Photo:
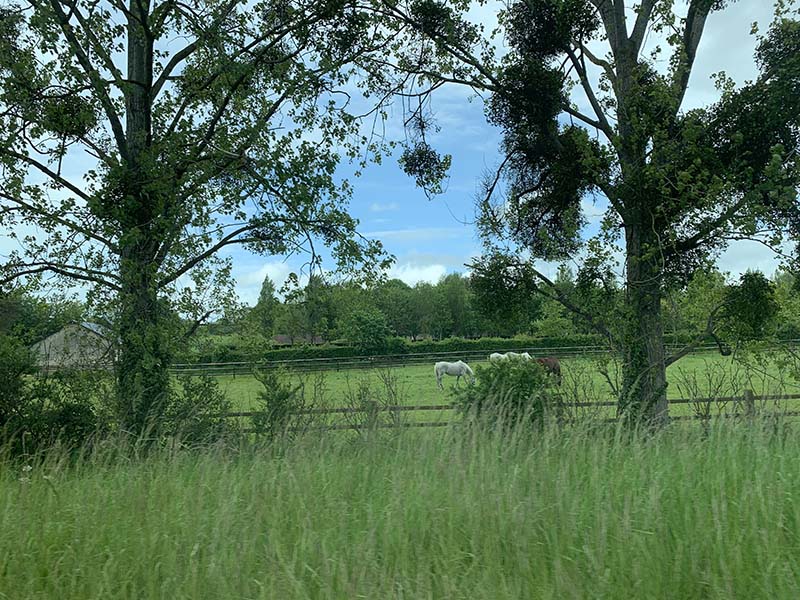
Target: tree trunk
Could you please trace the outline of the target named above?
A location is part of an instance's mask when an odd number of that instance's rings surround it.
[[[618,407],[619,415],[630,424],[645,424],[656,427],[665,424],[668,420],[666,368],[661,306],[662,282],[659,247],[655,236],[643,227],[627,226],[626,231],[627,276],[626,281],[626,321],[623,345],[623,378]]]
[[[155,273],[154,265],[146,259],[146,254],[135,250],[122,257],[121,265],[122,290],[120,294],[119,335],[120,350],[117,363],[117,396],[122,428],[137,436],[157,428],[166,408],[169,394],[169,375],[168,370],[171,360],[169,333],[167,314],[158,297],[154,279]]]
[[[122,428],[136,435],[140,435],[158,426],[166,408],[169,392],[169,373],[171,342],[169,338],[168,312],[158,298],[157,279],[159,264],[157,257],[163,231],[158,225],[169,203],[164,195],[168,192],[153,185],[152,129],[153,40],[149,27],[150,0],[129,0],[127,31],[127,71],[129,86],[125,89],[126,129],[125,166],[119,185],[119,199],[113,198],[111,202],[121,202],[120,218],[120,278],[118,340],[120,348],[117,365],[117,398]]]

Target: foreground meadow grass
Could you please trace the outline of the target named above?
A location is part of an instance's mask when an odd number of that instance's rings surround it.
[[[163,455],[137,460],[92,458],[68,469],[52,458],[29,469],[5,467],[0,476],[0,598],[203,598],[554,598],[796,598],[800,580],[800,440],[793,432],[776,434],[742,426],[714,429],[705,438],[697,428],[674,428],[645,440],[613,432],[595,433],[577,430],[470,436],[456,430],[361,438],[334,436],[300,441],[282,452],[252,449]]]

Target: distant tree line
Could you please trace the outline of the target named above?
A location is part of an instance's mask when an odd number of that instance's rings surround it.
[[[269,339],[278,336],[280,341],[292,343],[339,340],[362,347],[366,351],[380,351],[394,335],[411,341],[452,337],[512,336],[519,333],[536,333],[546,313],[543,299],[532,295],[526,303],[514,308],[512,318],[500,318],[490,310],[472,278],[459,273],[450,273],[436,283],[420,282],[413,287],[398,279],[391,279],[370,287],[349,283],[327,283],[314,275],[304,289],[281,300],[277,298],[274,282],[265,278],[258,301],[254,307],[245,309],[239,318],[208,328],[213,331],[252,332]]]
[[[420,282],[412,286],[398,279],[390,279],[370,287],[349,283],[328,283],[318,276],[312,276],[306,287],[279,299],[275,284],[269,277],[265,278],[257,303],[201,329],[204,338],[231,335],[247,338],[260,348],[278,344],[314,344],[333,342],[355,346],[367,354],[393,351],[393,337],[413,342],[428,339],[530,336],[567,338],[592,333],[591,327],[553,298],[536,291],[534,283],[523,275],[508,278],[507,285],[497,286],[497,277],[473,274],[449,273],[436,283]],[[706,332],[710,313],[714,315],[721,342],[729,347],[742,341],[773,336],[783,339],[800,337],[800,303],[797,299],[798,278],[785,271],[778,271],[770,281],[758,272],[751,272],[732,282],[715,267],[697,270],[687,284],[670,290],[662,301],[666,333],[683,339]],[[553,282],[564,296],[587,310],[612,310],[623,302],[623,288],[615,278],[583,282],[566,266],[560,266]],[[736,299],[758,287],[758,297],[764,299],[757,308],[744,301],[744,306],[736,306]]]
[[[349,282],[331,283],[314,274],[306,286],[281,298],[272,279],[265,277],[256,305],[245,307],[198,329],[199,339],[233,337],[244,338],[261,348],[284,344],[298,345],[331,342],[355,346],[367,354],[391,351],[394,337],[411,342],[429,339],[531,336],[545,338],[566,338],[593,333],[590,327],[556,300],[528,288],[531,283],[518,278],[499,288],[493,275],[489,281],[476,272],[470,274],[450,273],[436,283],[420,282],[412,286],[396,278],[369,287]],[[709,314],[715,313],[724,343],[773,337],[784,339],[800,339],[800,278],[779,269],[769,281],[759,273],[749,273],[734,283],[714,266],[696,271],[687,285],[670,290],[663,301],[666,335],[678,336],[700,335],[707,329]],[[55,332],[70,322],[106,320],[75,299],[42,296],[30,290],[18,289],[0,296],[0,333],[28,346]],[[553,281],[565,296],[588,310],[601,301],[606,312],[622,301],[622,286],[614,279],[591,282],[580,281],[568,267],[562,265]],[[765,286],[758,292],[759,304],[753,305],[743,296],[754,286]]]

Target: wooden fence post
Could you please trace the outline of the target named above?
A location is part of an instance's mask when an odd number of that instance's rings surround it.
[[[367,417],[367,429],[372,430],[377,428],[379,416],[378,402],[374,400],[369,400],[365,402],[365,410]]]
[[[743,395],[743,400],[745,415],[749,418],[755,417],[755,396],[753,390],[745,389]]]

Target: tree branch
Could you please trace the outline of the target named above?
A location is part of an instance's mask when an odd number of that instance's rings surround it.
[[[69,181],[50,169],[50,168],[36,160],[28,156],[9,149],[2,149],[0,152],[25,163],[32,166],[46,175],[55,182],[65,187],[71,191],[86,202],[90,201],[91,197]]]
[[[717,314],[727,303],[723,302],[715,307],[709,315],[707,320],[706,329],[692,341],[677,352],[665,359],[665,367],[667,367],[693,351],[703,342],[706,337],[710,336],[715,340],[722,355],[727,357],[730,353],[730,348],[726,351],[723,347],[723,343],[715,333],[715,324],[714,320]]]
[[[70,14],[64,18],[68,21],[70,16],[74,15],[81,27],[85,36],[91,41],[91,48],[100,58],[103,64],[113,77],[116,84],[123,90],[125,80],[124,76],[114,63],[111,57],[106,51],[106,47],[98,40],[93,31],[91,26],[86,21],[83,15],[78,8],[77,0],[74,0],[68,4],[70,10]]]
[[[569,57],[579,76],[579,79],[593,109],[597,118],[598,129],[602,131],[611,142],[613,139],[613,131],[589,81],[585,65],[576,55],[574,51],[570,47],[567,51]]]
[[[71,27],[68,16],[64,13],[58,0],[48,0],[58,20],[62,31],[84,72],[98,96],[110,125],[121,156],[128,161],[127,143],[124,130],[120,117],[116,112],[112,101],[105,88],[105,82],[98,72],[94,68]],[[31,0],[34,8],[36,3]]]
[[[569,310],[585,319],[587,323],[607,339],[612,346],[616,346],[614,337],[609,328],[592,313],[585,311],[573,303],[569,299],[558,287],[555,283],[531,265],[525,265],[553,292],[552,294],[545,292],[539,287],[538,289],[540,293],[556,301]]]
[[[636,21],[632,32],[630,36],[629,41],[633,44],[634,50],[637,55],[641,50],[649,22],[654,8],[656,4],[656,0],[640,0],[641,2],[638,8]]]
[[[98,284],[116,291],[121,291],[121,287],[105,278],[119,279],[113,273],[105,272],[78,266],[57,263],[36,261],[17,265],[6,265],[3,269],[13,269],[22,268],[9,275],[0,279],[0,286],[27,275],[50,272],[56,274],[79,280]]]
[[[482,62],[472,55],[471,51],[451,39],[447,38],[443,35],[436,32],[426,32],[426,35],[439,44],[443,50],[465,64],[473,68],[491,84],[495,89],[501,89],[500,83],[493,73]],[[388,2],[384,1],[383,3],[387,10],[376,12],[396,19],[417,31],[420,31],[419,24],[407,14],[399,10],[396,2]],[[483,85],[480,87],[489,88],[489,85]]]
[[[707,17],[710,12],[712,3],[708,0],[691,0],[687,13],[681,44],[676,51],[678,55],[677,63],[672,80],[672,89],[675,101],[674,111],[676,115],[680,108],[687,88],[697,49],[701,39]]]
[[[76,232],[101,243],[111,250],[117,252],[117,246],[110,240],[87,228],[67,219],[60,217],[18,198],[12,196],[0,190],[0,197],[14,203],[22,210],[31,212],[45,218],[60,224],[74,232]]]
[[[223,247],[234,244],[245,243],[252,241],[259,241],[258,238],[237,238],[242,234],[257,228],[258,225],[250,223],[235,230],[222,238],[215,244],[211,246],[201,253],[189,260],[176,270],[162,278],[158,283],[158,287],[162,288],[176,280],[195,266],[210,257]]]
[[[162,87],[168,80],[176,66],[182,62],[195,52],[199,45],[197,41],[195,41],[185,47],[174,55],[165,66],[153,85],[151,91],[151,97],[155,100],[158,96]]]
[[[613,84],[616,78],[616,75],[611,64],[607,61],[598,57],[591,52],[585,44],[579,43],[578,47],[583,55],[584,55],[594,64],[602,68]]]
[[[568,114],[578,119],[588,125],[602,131],[603,127],[602,123],[583,114],[577,110],[566,104],[562,105],[562,110]]]
[[[683,253],[691,250],[699,246],[704,240],[704,238],[712,233],[722,225],[731,219],[736,213],[739,210],[747,204],[747,198],[743,196],[740,200],[729,207],[714,219],[700,224],[696,233],[690,237],[680,241],[668,248],[664,248],[664,255],[669,256]]]
[[[179,51],[172,57],[164,68],[152,87],[151,96],[155,100],[163,86],[167,81],[176,67],[190,56],[196,51],[200,44],[200,40],[195,40]],[[203,33],[203,35],[216,30],[241,0],[231,0],[227,5],[223,7],[219,15],[214,21]],[[164,12],[165,16],[168,10],[169,2],[164,2],[153,10],[154,17],[158,13]],[[157,22],[160,18],[160,14],[156,18]]]
[[[216,310],[210,309],[201,316],[194,320],[191,326],[182,336],[184,341],[187,340],[193,336],[197,330]]]
[[[589,0],[599,14],[603,23],[613,55],[618,60],[623,49],[622,39],[627,41],[627,32],[624,27],[625,18],[624,15],[624,0]],[[622,33],[620,36],[618,22],[619,12],[621,12],[623,25]]]

